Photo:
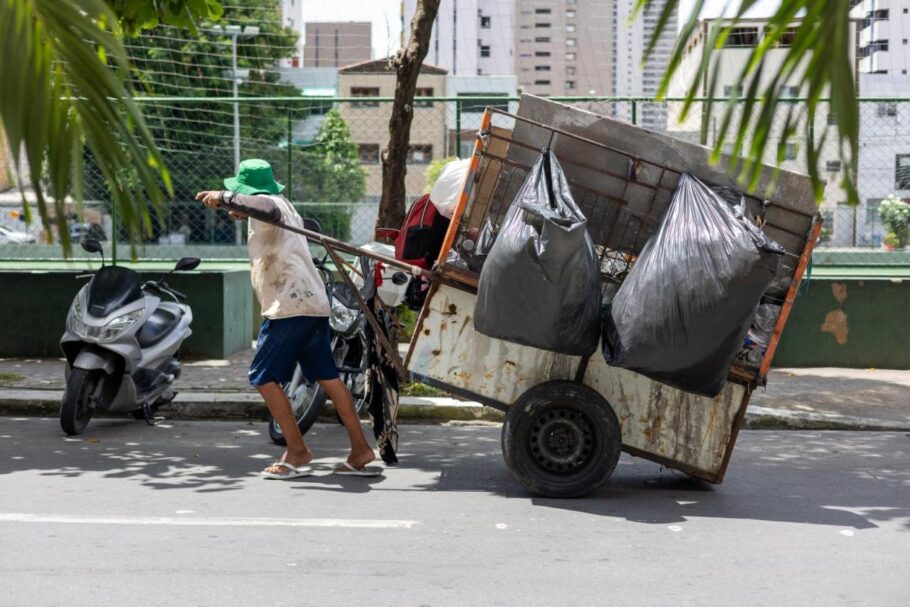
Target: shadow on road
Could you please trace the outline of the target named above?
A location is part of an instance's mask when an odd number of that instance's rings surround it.
[[[327,474],[332,466],[347,456],[347,442],[342,428],[331,424],[317,424],[307,438],[318,458],[314,465],[318,475],[286,482],[295,496],[311,490],[351,493],[458,492],[477,493],[477,508],[483,510],[485,495],[528,501],[532,506],[649,524],[671,524],[702,517],[804,523],[866,529],[887,521],[897,522],[910,531],[910,435],[905,433],[795,432],[743,432],[723,485],[711,485],[625,454],[608,484],[590,497],[570,501],[531,497],[511,476],[501,458],[499,428],[475,427],[401,426],[400,465],[375,478],[350,478]],[[210,493],[240,490],[257,478],[259,472],[283,451],[269,442],[264,423],[171,422],[152,427],[132,421],[94,420],[84,437],[62,438],[55,418],[0,418],[0,477],[29,472],[51,478],[72,478],[86,475],[134,483],[153,490]]]

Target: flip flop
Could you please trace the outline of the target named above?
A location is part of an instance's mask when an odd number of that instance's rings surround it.
[[[285,468],[290,472],[286,473],[281,473],[267,472],[264,470],[260,473],[265,479],[272,480],[286,480],[310,476],[312,473],[312,469],[307,466],[302,466],[298,467],[283,461],[276,461],[269,467],[281,467]]]
[[[340,468],[336,468],[333,470],[333,474],[344,476],[373,477],[381,475],[382,471],[382,467],[376,467],[364,466],[360,468],[356,468],[348,462],[342,463]]]

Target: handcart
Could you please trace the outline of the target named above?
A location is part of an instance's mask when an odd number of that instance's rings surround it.
[[[607,481],[623,451],[713,483],[722,483],[752,391],[764,383],[822,225],[809,177],[766,167],[755,193],[747,193],[725,172],[726,160],[714,167],[705,147],[530,95],[523,95],[516,115],[490,107],[485,111],[457,206],[432,273],[308,230],[281,226],[301,233],[325,247],[340,269],[347,265],[337,251],[366,256],[432,281],[403,364],[364,300],[355,292],[383,348],[400,372],[447,392],[507,412],[502,432],[502,453],[512,474],[536,495],[576,498],[593,490]],[[600,352],[590,357],[569,356],[491,338],[474,330],[473,319],[482,256],[476,255],[476,236],[486,223],[498,225],[542,148],[555,152],[568,180],[574,198],[588,220],[588,230],[599,255],[603,289],[615,287],[632,265],[666,210],[679,178],[685,172],[743,198],[766,234],[786,249],[776,276],[762,299],[778,302],[779,310],[766,348],[758,360],[736,359],[720,394],[712,398],[682,391],[628,370],[608,366]],[[351,277],[342,270],[341,277],[354,287]]]
[[[613,471],[621,450],[716,484],[722,481],[752,392],[763,385],[821,227],[809,177],[780,171],[771,198],[746,195],[724,169],[726,165],[712,166],[707,148],[525,94],[516,115],[490,107],[485,112],[462,193],[443,246],[430,291],[416,326],[405,363],[413,377],[448,392],[508,412],[502,431],[502,452],[513,475],[536,494],[561,497],[581,496],[603,483]],[[714,399],[681,391],[627,370],[608,366],[600,352],[588,358],[568,356],[495,339],[476,332],[472,323],[479,275],[464,265],[477,250],[470,247],[487,221],[497,226],[542,148],[554,150],[568,179],[574,198],[588,219],[588,229],[600,258],[604,289],[628,271],[666,209],[680,175],[685,171],[705,181],[741,194],[767,234],[787,250],[765,298],[780,302],[780,311],[769,343],[760,361],[735,361],[722,392]],[[758,194],[775,178],[773,169],[766,166]]]

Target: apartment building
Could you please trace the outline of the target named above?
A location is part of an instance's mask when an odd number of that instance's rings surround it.
[[[721,66],[717,81],[716,95],[727,97],[744,94],[740,75],[753,50],[762,40],[768,21],[760,19],[744,19],[731,31],[724,48],[715,50],[712,55],[712,64]],[[844,173],[840,161],[835,138],[832,133],[821,155],[820,167],[827,182],[822,211],[825,216],[831,244],[850,245],[856,232],[854,217],[837,211],[838,205],[846,204],[847,196],[841,185]],[[703,123],[707,118],[698,103],[690,112],[686,120],[680,122],[681,103],[668,103],[667,128],[673,135],[709,146],[715,146],[724,107],[716,106],[708,124]],[[816,115],[815,124],[810,126],[805,115],[797,113],[792,124],[796,136],[789,138],[781,168],[802,173],[807,173],[806,147],[810,133],[820,134],[828,127],[836,127],[836,117],[823,105]],[[700,22],[687,44],[681,63],[671,82],[669,97],[684,96],[692,84],[712,27],[723,23],[715,18]],[[788,40],[785,36],[780,45],[766,51],[763,74],[760,86],[764,86],[779,73],[788,50]],[[775,118],[776,130],[766,147],[764,162],[771,165],[777,165],[778,144],[787,118],[789,107],[784,105],[777,108]],[[803,89],[804,74],[797,70],[790,80],[780,83],[781,96],[798,97],[805,93]],[[709,84],[706,79],[698,84],[699,96],[710,96]],[[851,63],[855,64],[856,49],[851,46]],[[739,126],[735,116],[731,131],[736,132]],[[856,23],[851,21],[852,34],[851,39],[855,37]]]
[[[907,76],[910,68],[910,3],[906,0],[865,0],[855,3],[850,15],[859,22],[859,72]]]
[[[407,166],[406,191],[409,196],[418,196],[425,192],[425,172],[430,162],[446,155],[447,132],[446,125],[446,104],[432,101],[420,101],[420,97],[441,97],[446,91],[446,70],[425,63],[418,78]],[[352,137],[359,147],[361,161],[367,172],[366,200],[378,200],[381,194],[382,178],[380,151],[387,144],[389,119],[391,104],[365,100],[339,104],[339,109],[350,129]],[[396,74],[385,58],[344,67],[338,71],[338,91],[341,97],[394,97]]]
[[[654,35],[657,23],[665,4],[665,0],[659,0],[642,11],[634,20],[630,22],[637,0],[615,0],[613,7],[612,41],[613,45],[613,94],[622,97],[655,97],[667,68],[677,38],[677,14],[675,10],[663,31],[647,63],[641,66],[645,50]],[[667,117],[666,104],[636,103],[634,117],[631,103],[614,103],[613,114],[618,118],[657,131],[665,131]]]
[[[513,32],[515,0],[441,0],[434,26],[426,61],[447,70],[451,76],[511,75],[514,69]],[[410,29],[410,24],[416,9],[417,0],[403,0],[402,5],[402,45],[406,42]]]
[[[309,22],[305,24],[303,54],[303,68],[340,68],[372,59],[372,24],[368,22]]]
[[[298,33],[302,33],[303,23],[303,4],[304,0],[281,0],[281,21],[282,27],[288,28]],[[302,37],[297,41],[293,55],[289,58],[284,58],[279,61],[279,66],[283,68],[300,67],[303,53],[303,40]]]
[[[522,92],[545,96],[580,95],[613,95],[613,87],[613,0],[515,0],[515,73]]]

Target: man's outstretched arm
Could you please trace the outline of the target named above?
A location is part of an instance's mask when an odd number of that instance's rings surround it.
[[[249,195],[235,194],[231,195],[224,191],[204,191],[197,194],[196,199],[201,201],[207,206],[214,208],[225,206],[229,207],[232,216],[236,219],[244,219],[249,217],[277,223],[282,218],[280,209],[275,201],[268,196],[260,195]]]

